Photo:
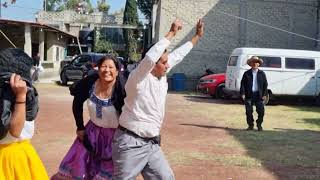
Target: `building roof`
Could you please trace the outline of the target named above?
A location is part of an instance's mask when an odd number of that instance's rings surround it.
[[[20,21],[4,19],[0,19],[0,24],[16,25],[27,24],[33,27],[40,28],[41,28],[45,31],[48,31],[62,33],[64,35],[74,38],[76,38],[77,37],[73,35],[66,32],[60,30],[56,28],[49,26],[45,24],[33,22],[24,21]]]
[[[267,48],[251,48],[248,47],[244,48],[237,48],[233,50],[232,55],[246,54],[253,55],[261,56],[264,55],[269,56],[267,55],[281,56],[300,57],[320,57],[320,52],[318,51],[303,50],[291,49],[285,49]]]

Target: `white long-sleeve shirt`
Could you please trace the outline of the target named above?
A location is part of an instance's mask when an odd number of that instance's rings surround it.
[[[252,86],[252,92],[257,92],[258,91],[258,87],[257,76],[258,69],[254,70],[252,70],[253,79]]]
[[[170,45],[170,41],[165,38],[163,38],[151,48],[136,69],[131,72],[125,87],[127,95],[125,99],[125,104],[122,109],[122,113],[119,119],[119,124],[142,137],[154,137],[159,135],[165,112],[165,104],[168,87],[167,78],[166,76],[162,77],[159,79],[150,73],[162,55],[166,48]],[[171,68],[183,60],[183,59],[190,51],[193,47],[193,44],[189,41],[168,55],[168,60],[169,68],[167,72],[169,72]]]

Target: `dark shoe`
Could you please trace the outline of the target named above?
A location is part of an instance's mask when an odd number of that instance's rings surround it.
[[[262,126],[258,126],[258,131],[263,131],[263,130]]]
[[[246,130],[248,131],[252,131],[253,130],[253,126],[249,126]]]

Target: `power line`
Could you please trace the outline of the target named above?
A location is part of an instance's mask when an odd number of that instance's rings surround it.
[[[320,40],[310,37],[300,34],[286,30],[273,26],[261,23],[256,21],[250,20],[246,18],[243,18],[239,16],[234,15],[221,11],[216,10],[218,13],[226,15],[232,17],[242,20],[255,24],[266,27],[280,31],[285,32],[289,34],[295,35],[300,37],[312,40],[319,42],[320,42]]]
[[[283,32],[307,39],[317,41],[315,42],[320,42],[320,40],[314,38],[301,34],[293,32],[283,29],[273,26],[269,25],[245,18],[231,14],[222,11],[216,10],[213,11],[230,17],[231,17],[245,21],[249,22],[250,23],[257,24],[257,25],[269,28]],[[171,14],[176,16],[178,18],[189,24],[193,24],[190,21],[190,19],[187,19],[183,17],[179,16],[178,15],[176,12],[173,12],[167,8],[162,8]]]

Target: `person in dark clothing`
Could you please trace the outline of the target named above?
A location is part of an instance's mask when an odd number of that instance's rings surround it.
[[[38,52],[37,55],[33,57],[33,63],[32,74],[31,78],[32,76],[32,81],[35,82],[39,80],[39,74],[40,68],[39,70],[40,62],[40,55]]]
[[[33,65],[33,60],[23,50],[14,48],[9,48],[7,49],[0,50],[0,131],[0,179],[13,179],[36,180],[49,180],[46,170],[36,151],[30,142],[34,134],[35,124],[35,120],[37,116],[39,108],[38,98],[38,94],[35,87],[31,84],[31,76],[30,71]]]
[[[38,52],[36,56],[34,56],[33,61],[33,66],[38,67],[40,64],[40,55]]]
[[[241,97],[245,104],[246,112],[246,117],[248,126],[247,130],[253,130],[254,125],[253,112],[253,105],[257,106],[256,107],[256,110],[258,114],[258,119],[256,120],[258,131],[262,131],[263,129],[262,127],[263,119],[265,111],[264,107],[264,103],[263,101],[265,100],[268,93],[267,88],[268,84],[267,79],[265,73],[257,68],[262,64],[263,64],[263,60],[256,56],[254,56],[249,59],[248,58],[247,64],[252,67],[251,68],[251,69],[245,72],[242,78],[240,91]]]

